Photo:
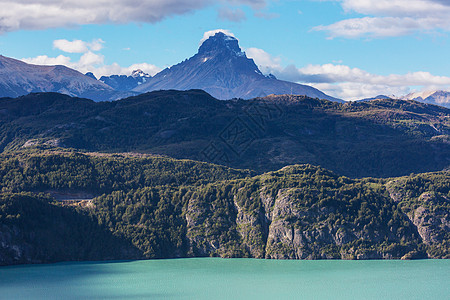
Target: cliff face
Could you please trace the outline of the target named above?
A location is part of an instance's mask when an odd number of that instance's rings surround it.
[[[77,212],[71,208],[51,204],[49,199],[41,195],[36,196],[27,193],[15,194],[6,194],[0,194],[0,265],[43,263],[65,261],[123,259],[130,259],[140,257],[140,252],[131,243],[114,236],[103,228],[93,219],[85,214]]]
[[[313,165],[297,165],[252,177],[248,172],[188,161],[177,161],[164,158],[82,155],[47,153],[41,156],[35,152],[31,159],[6,159],[0,166],[0,181],[3,191],[0,195],[0,264],[39,263],[56,261],[217,256],[222,257],[248,257],[274,259],[383,259],[450,258],[450,172],[427,173],[391,179],[350,179]],[[89,201],[89,205],[82,201],[55,202],[51,195],[39,193],[47,191],[49,184],[53,190],[72,189],[86,189],[99,196]],[[104,183],[100,193],[94,189],[97,182]],[[184,179],[184,184],[174,180],[174,173],[179,180]]]
[[[448,208],[442,208],[436,212],[424,211],[418,207],[413,218],[386,194],[381,183],[374,189],[369,185],[353,181],[343,184],[338,182],[339,179],[326,174],[322,182],[330,185],[324,189],[318,182],[306,183],[298,180],[300,174],[291,174],[288,182],[275,180],[274,186],[274,178],[267,178],[262,182],[257,180],[242,187],[235,187],[220,197],[220,193],[227,189],[222,186],[209,187],[206,194],[195,193],[190,195],[185,215],[187,222],[187,235],[192,249],[198,249],[192,254],[205,255],[236,256],[275,259],[373,259],[443,257],[448,255],[445,244],[448,239]],[[427,246],[430,250],[434,247],[443,250],[440,255],[426,254]],[[211,202],[207,195],[215,195],[217,198]],[[431,228],[428,223],[434,224]]]

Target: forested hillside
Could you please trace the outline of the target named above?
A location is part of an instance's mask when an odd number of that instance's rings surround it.
[[[2,189],[0,207],[0,264],[31,263],[76,260],[209,256],[305,259],[339,258],[346,259],[397,258],[449,258],[450,172],[429,173],[384,179],[351,179],[312,165],[296,165],[255,176],[249,171],[236,170],[204,163],[144,155],[83,153],[60,150],[27,149],[18,152],[0,155],[0,185]]]
[[[276,170],[288,165],[309,163],[323,167],[353,178],[369,176],[376,177],[388,177],[443,170],[450,165],[450,109],[411,101],[389,99],[350,103],[339,103],[300,96],[272,96],[251,100],[218,101],[201,90],[187,91],[159,91],[117,101],[100,103],[53,93],[31,94],[20,98],[0,100],[0,151],[9,151],[35,145],[48,145],[94,152],[134,152],[165,155],[215,163],[236,168],[255,170],[259,173]]]

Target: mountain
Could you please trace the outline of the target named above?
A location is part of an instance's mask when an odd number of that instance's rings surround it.
[[[43,66],[30,64],[0,55],[0,97],[15,97],[37,92],[56,92],[66,94],[72,96],[88,98],[98,101],[109,100],[114,100],[133,95],[136,93],[124,92],[118,92],[109,86],[89,76],[84,75],[77,71],[61,65],[53,66]]]
[[[277,170],[287,165],[306,163],[318,165],[348,177],[387,177],[442,170],[450,166],[450,126],[448,122],[450,110],[443,107],[412,101],[387,99],[362,102],[340,103],[301,96],[282,95],[248,100],[218,100],[201,90],[185,91],[157,91],[112,102],[100,103],[53,93],[32,94],[14,99],[0,99],[0,151],[7,151],[40,145],[44,147],[55,146],[91,151],[153,153],[172,157],[206,161],[243,169],[251,169],[260,172]]]
[[[389,259],[450,258],[450,204],[449,200],[450,172],[428,173],[388,179],[367,178],[363,179],[350,179],[313,165],[296,165],[256,176],[247,171],[234,170],[210,164],[148,155],[112,153],[83,153],[60,149],[50,150],[24,149],[0,155],[0,265],[64,261],[193,257],[246,257],[276,259]]]
[[[87,72],[85,75],[92,78],[92,79],[97,80],[96,76],[91,72]]]
[[[239,46],[238,39],[219,32],[202,43],[197,54],[185,61],[164,70],[154,76],[145,83],[135,88],[134,91],[143,92],[174,89],[179,90],[200,89],[204,90],[216,98],[224,100],[235,98],[251,99],[257,97],[263,97],[272,94],[283,94],[306,95],[313,98],[326,99],[334,101],[340,101],[312,87],[276,79],[273,75],[266,76],[262,74],[252,59],[249,59]]]
[[[102,76],[99,80],[102,82],[119,91],[129,91],[146,82],[153,77],[139,69],[132,72],[131,76],[121,75]]]
[[[355,101],[368,101],[380,99],[394,99],[394,98],[389,96],[383,95],[377,95],[377,96],[370,98],[366,98],[358,100]]]
[[[411,93],[403,97],[401,98],[407,100],[412,100],[443,106],[449,108],[450,108],[450,92],[446,91],[438,90],[440,91],[428,91],[413,93]]]

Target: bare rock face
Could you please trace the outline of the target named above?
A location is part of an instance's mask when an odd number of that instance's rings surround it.
[[[450,201],[447,197],[431,192],[425,192],[411,199],[409,197],[406,189],[402,188],[405,184],[402,180],[397,182],[390,182],[386,186],[392,200],[398,203],[403,202],[412,202],[417,203],[414,209],[406,213],[406,215],[415,227],[423,243],[429,247],[428,256],[433,258],[440,257],[450,257],[449,240],[450,242],[450,215],[448,209]],[[414,258],[418,254],[414,252],[404,256],[407,258]],[[398,184],[396,188],[394,183]]]
[[[427,204],[433,204],[429,207],[419,206],[410,217],[412,222],[416,227],[424,243],[428,245],[442,244],[446,241],[448,241],[450,229],[450,217],[447,210],[438,207],[440,203],[444,203],[450,201],[442,197],[438,197],[430,193],[424,193],[419,197],[419,201],[424,202]]]
[[[439,201],[449,201],[429,194],[423,194],[419,201],[430,204],[417,207],[412,214],[408,215],[399,208],[407,193],[400,188],[386,187],[386,196],[372,190],[363,184],[353,188],[350,193],[335,181],[331,192],[315,187],[310,183],[304,188],[295,185],[274,188],[272,184],[278,178],[268,176],[255,183],[250,181],[235,188],[219,186],[209,186],[206,193],[188,193],[189,200],[184,213],[187,224],[187,237],[191,246],[191,255],[234,257],[249,257],[275,259],[408,259],[446,256],[442,251],[449,239],[449,218],[447,209],[439,209]],[[396,196],[394,200],[389,198],[388,194]],[[286,173],[297,171],[286,169]],[[427,248],[426,244],[435,248]]]
[[[189,251],[191,255],[206,256],[217,249],[219,245],[217,241],[208,239],[205,230],[206,219],[209,214],[209,207],[203,205],[199,205],[198,199],[194,195],[189,199],[185,214],[187,229],[187,237],[190,242],[190,249]],[[206,227],[206,231],[208,230]]]
[[[18,228],[4,225],[0,226],[0,265],[9,265],[14,264],[18,262],[27,263],[31,263],[35,262],[30,257],[29,253],[31,248],[28,244],[20,242],[22,234]]]
[[[339,258],[334,255],[327,253],[327,246],[333,247],[344,245],[358,238],[344,227],[336,229],[323,222],[319,222],[314,226],[309,226],[310,222],[319,218],[326,211],[312,210],[305,210],[295,205],[296,201],[295,189],[291,190],[280,190],[278,194],[273,208],[272,221],[270,225],[266,249],[266,258],[279,259],[306,259],[329,258]]]
[[[247,212],[238,205],[236,201],[234,201],[235,206],[237,210],[236,227],[238,234],[242,237],[243,243],[248,250],[251,256],[257,258],[264,258],[264,252],[265,244],[264,246],[265,224],[264,215],[260,213],[255,215]]]

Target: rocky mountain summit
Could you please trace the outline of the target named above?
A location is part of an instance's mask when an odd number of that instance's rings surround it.
[[[193,57],[169,68],[165,69],[143,84],[133,90],[139,92],[174,89],[178,90],[201,89],[215,97],[222,100],[237,98],[249,99],[257,97],[263,97],[272,94],[286,94],[305,95],[310,97],[337,101],[341,101],[312,87],[276,79],[273,75],[263,75],[253,60],[247,57],[240,47],[237,39],[222,32],[218,32],[203,42],[198,51]]]
[[[438,105],[450,108],[450,93],[449,91],[437,90],[431,90],[433,91],[428,91],[413,93],[411,93],[403,97],[402,98],[402,99],[409,100],[413,100],[426,103]]]
[[[130,76],[124,75],[120,75],[102,76],[99,80],[104,83],[118,91],[129,91],[144,83],[148,81],[152,76],[146,73],[139,69],[134,70]]]

